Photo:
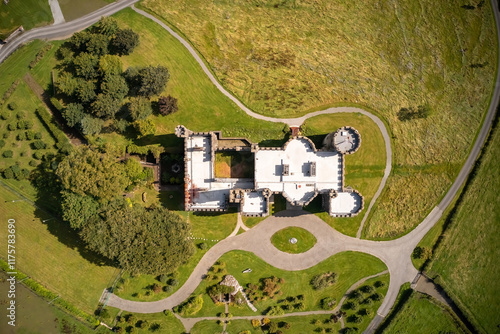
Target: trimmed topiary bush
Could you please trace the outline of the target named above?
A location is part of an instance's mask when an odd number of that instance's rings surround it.
[[[40,140],[37,140],[32,143],[33,150],[34,149],[38,150],[41,149],[45,149],[47,145],[46,144],[46,143]]]
[[[30,166],[32,167],[36,167],[38,164],[39,163],[35,160],[30,160],[29,165]]]
[[[0,148],[3,148],[5,145],[5,140],[1,139],[0,142]]]
[[[38,151],[34,153],[33,156],[35,159],[39,160],[43,159],[44,155],[42,152]]]
[[[9,110],[13,110],[17,109],[17,103],[15,102],[10,102],[7,106]]]

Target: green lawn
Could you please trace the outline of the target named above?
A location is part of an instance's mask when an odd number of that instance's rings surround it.
[[[71,231],[66,224],[49,216],[23,201],[11,202],[20,198],[0,186],[0,199],[3,204],[0,207],[0,217],[3,222],[9,219],[15,219],[17,224],[16,235],[16,260],[18,268],[48,289],[82,310],[90,314],[96,309],[100,297],[104,289],[111,286],[112,281],[118,273],[117,269],[104,262],[101,257],[87,251],[75,232]],[[0,229],[0,240],[6,240],[7,229]],[[0,253],[1,258],[6,258],[6,248],[1,248]]]
[[[131,314],[133,314],[135,320],[131,323],[127,322],[118,322],[116,326],[124,329],[130,333],[132,328],[134,328],[134,333],[147,333],[184,334],[185,332],[182,323],[171,314],[167,316],[163,313],[159,313],[147,314],[123,312],[121,315],[127,318]],[[147,324],[144,328],[140,328],[141,322],[146,322]],[[110,308],[110,313],[116,314],[116,309]]]
[[[114,16],[123,27],[130,27],[140,35],[140,44],[131,55],[122,57],[125,67],[132,66],[142,66],[152,64],[160,64],[166,66],[170,73],[170,79],[164,92],[165,96],[169,94],[178,98],[179,111],[169,116],[154,116],[153,119],[157,127],[155,136],[146,140],[138,142],[138,144],[154,144],[159,143],[167,147],[182,145],[182,141],[175,137],[174,132],[175,126],[182,124],[194,131],[221,130],[224,136],[231,136],[246,137],[255,142],[261,142],[269,140],[276,140],[280,142],[284,141],[283,124],[270,123],[256,120],[248,116],[222,94],[216,88],[209,80],[195,60],[181,44],[159,25],[129,9],[125,9]],[[103,141],[122,142],[123,137],[113,133],[100,135]]]
[[[305,135],[311,138],[315,143],[317,148],[321,148],[323,139],[328,133],[336,131],[340,127],[348,125],[357,129],[361,136],[361,145],[356,153],[345,156],[345,185],[350,186],[359,191],[364,197],[365,203],[365,207],[363,211],[355,217],[349,218],[334,218],[322,210],[321,198],[317,199],[305,209],[317,214],[321,218],[331,226],[343,233],[351,236],[355,236],[360,224],[369,204],[380,184],[384,172],[386,159],[385,144],[381,133],[376,124],[369,117],[359,114],[353,114],[343,113],[341,114],[323,115],[312,118],[306,121],[302,128]]]
[[[0,5],[0,39],[3,39],[7,37],[17,28],[22,25],[25,30],[28,30],[40,26],[48,24],[53,22],[52,14],[49,5],[48,1],[30,0],[10,0],[6,6],[3,2]]]
[[[388,125],[393,138],[394,164],[402,167],[388,183],[388,190],[383,193],[363,234],[364,238],[381,239],[394,238],[406,233],[419,223],[444,194],[465,160],[488,104],[495,78],[498,50],[491,5],[487,0],[482,8],[467,11],[458,2],[424,0],[420,1],[400,0],[389,3],[359,3],[323,0],[312,2],[285,1],[209,2],[198,0],[177,0],[166,3],[160,0],[146,0],[140,5],[180,30],[202,55],[223,85],[256,112],[277,117],[297,116],[329,106],[354,105],[376,112]],[[397,118],[401,108],[416,108],[421,105],[431,106],[431,117],[404,122]],[[357,229],[339,220],[337,228],[350,236]]]
[[[438,283],[444,286],[446,290],[461,309],[465,311],[480,331],[489,332],[498,331],[500,302],[500,286],[493,278],[500,276],[500,268],[496,261],[500,256],[500,250],[498,246],[500,242],[500,207],[498,199],[498,189],[500,189],[500,133],[497,126],[483,155],[480,167],[477,169],[475,178],[470,182],[456,210],[455,215],[450,218],[449,226],[441,243],[436,250],[434,257],[427,271],[431,277],[438,277]]]
[[[271,241],[273,245],[281,251],[294,254],[301,253],[305,252],[310,249],[315,245],[317,240],[311,233],[306,230],[302,228],[296,227],[288,227],[277,232],[271,237]],[[291,237],[297,239],[297,241],[294,245],[290,241]]]
[[[362,278],[382,271],[386,269],[385,265],[379,260],[367,254],[352,252],[346,252],[335,255],[309,269],[300,271],[285,271],[273,267],[251,253],[240,251],[232,251],[223,255],[219,260],[226,264],[226,271],[237,279],[241,286],[246,287],[249,282],[260,286],[259,279],[274,276],[283,278],[285,282],[281,286],[282,295],[274,299],[269,299],[253,302],[259,313],[265,311],[269,307],[276,304],[278,300],[303,294],[305,310],[316,310],[320,309],[319,301],[323,298],[329,296],[339,301],[350,286]],[[207,288],[219,282],[204,280],[193,293],[193,295],[203,294],[204,305],[201,311],[194,315],[195,317],[204,316],[215,316],[224,310],[224,306],[216,306],[205,292]],[[323,290],[314,290],[309,283],[313,276],[333,270],[338,276],[337,283]],[[256,315],[247,306],[241,307],[230,306],[229,312],[235,315]],[[252,268],[252,273],[241,273],[248,268]]]
[[[385,329],[383,333],[435,333],[467,333],[455,321],[455,320],[449,312],[443,305],[426,295],[417,292],[413,292],[402,308],[395,317]]]

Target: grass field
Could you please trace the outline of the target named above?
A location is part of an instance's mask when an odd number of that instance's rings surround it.
[[[306,230],[302,228],[296,227],[289,227],[276,232],[271,238],[271,241],[273,245],[281,251],[294,254],[301,253],[305,252],[310,249],[315,245],[317,240],[311,233]],[[291,237],[297,239],[297,241],[294,245],[290,241]]]
[[[350,286],[362,278],[382,271],[386,269],[385,265],[379,260],[369,255],[355,252],[346,252],[335,255],[309,269],[300,271],[285,271],[273,267],[251,253],[240,251],[232,251],[223,255],[219,260],[225,262],[228,274],[233,275],[244,288],[249,283],[260,285],[259,279],[274,276],[283,278],[285,282],[281,286],[282,294],[276,300],[268,299],[254,302],[254,306],[261,312],[265,311],[269,306],[276,305],[277,300],[304,294],[305,310],[315,310],[320,309],[319,301],[323,298],[329,296],[339,301]],[[205,316],[215,316],[224,310],[224,306],[216,306],[205,292],[207,288],[216,282],[204,280],[193,293],[193,295],[203,294],[204,306],[194,317]],[[336,284],[322,290],[314,290],[310,284],[312,276],[333,270],[339,276]],[[230,307],[228,311],[234,315],[256,315],[247,307]],[[248,268],[252,268],[252,273],[241,273]]]
[[[114,0],[58,0],[60,6],[66,22],[68,22],[92,12],[100,8],[105,6],[110,3],[114,2]]]
[[[500,286],[491,278],[500,276],[500,267],[496,264],[500,254],[498,246],[500,242],[500,209],[498,197],[500,166],[500,132],[497,127],[483,157],[475,177],[469,185],[442,241],[435,253],[434,257],[427,271],[431,277],[438,276],[438,283],[444,286],[446,290],[463,311],[471,317],[476,326],[480,326],[479,330],[486,332],[496,332],[500,323],[500,316],[497,311],[500,307]]]
[[[321,206],[321,198],[317,199],[306,209],[317,214],[321,218],[333,227],[343,233],[351,236],[355,236],[366,210],[382,179],[385,167],[386,158],[385,145],[381,132],[373,121],[366,116],[359,114],[353,114],[341,113],[343,114],[322,115],[307,120],[303,126],[304,135],[308,136],[314,141],[317,148],[321,148],[324,136],[334,131],[343,126],[349,125],[357,129],[360,133],[362,140],[361,145],[356,153],[345,157],[345,186],[350,186],[359,191],[364,196],[365,204],[365,208],[358,216],[350,218],[332,218],[328,213],[324,212]]]
[[[426,295],[414,291],[402,308],[384,331],[383,333],[435,333],[466,333],[455,321],[455,320],[444,306]]]
[[[58,294],[64,299],[88,313],[92,314],[96,308],[100,297],[104,289],[111,285],[112,281],[118,273],[117,269],[104,262],[101,257],[87,251],[76,234],[63,223],[36,209],[24,201],[10,202],[20,198],[0,186],[0,201],[6,204],[0,205],[0,217],[3,222],[9,219],[15,219],[17,224],[16,235],[16,260],[18,268],[51,291]],[[0,234],[0,240],[6,240],[7,229],[1,229]],[[7,248],[0,249],[0,257],[6,258]]]
[[[450,185],[466,157],[486,109],[493,86],[497,51],[494,24],[490,3],[486,1],[483,7],[472,10],[463,9],[460,2],[395,0],[390,2],[356,3],[349,1],[253,1],[243,2],[174,0],[167,4],[159,0],[146,0],[141,5],[178,28],[202,54],[220,81],[254,111],[271,116],[294,116],[333,105],[357,105],[377,112],[388,124],[393,136],[394,164],[404,170],[387,184],[392,191],[386,191],[373,211],[373,216],[363,234],[365,238],[388,239],[406,233],[422,220]],[[416,108],[421,105],[429,105],[432,112],[429,118],[404,122],[397,119],[400,108]],[[346,228],[344,233],[351,233],[355,228]],[[433,185],[433,190],[420,185]],[[437,171],[447,164],[446,171]],[[422,203],[418,202],[419,197],[427,199]]]
[[[17,28],[22,25],[25,30],[27,30],[53,22],[52,14],[49,5],[48,1],[30,0],[10,0],[6,6],[3,2],[0,5],[0,39],[3,39],[7,37]]]

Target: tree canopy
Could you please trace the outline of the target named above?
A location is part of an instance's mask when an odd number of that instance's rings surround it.
[[[111,41],[111,46],[114,53],[121,55],[129,55],[139,44],[139,37],[137,33],[130,29],[122,29],[117,31],[114,37]]]
[[[181,264],[185,262],[194,252],[194,246],[188,238],[190,231],[189,225],[179,216],[161,207],[146,209],[141,206],[135,206],[131,208],[124,205],[113,210],[108,210],[102,213],[103,218],[91,224],[84,225],[80,233],[83,240],[87,243],[89,248],[109,258],[118,262],[121,267],[136,273],[157,274],[172,272]]]
[[[88,195],[97,199],[108,200],[123,193],[124,189],[128,184],[128,180],[124,174],[123,166],[109,155],[101,153],[87,146],[82,146],[78,147],[62,160],[57,167],[56,173],[61,181],[63,188],[82,196]]]

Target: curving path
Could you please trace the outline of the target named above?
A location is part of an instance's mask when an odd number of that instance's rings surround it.
[[[243,234],[229,237],[212,247],[200,261],[184,285],[170,297],[154,302],[136,302],[122,299],[112,294],[107,304],[124,310],[141,313],[155,313],[171,308],[185,300],[198,285],[210,266],[223,254],[232,250],[243,250],[252,252],[273,266],[287,270],[300,270],[308,268],[337,253],[344,251],[357,251],[367,253],[378,257],[387,265],[390,276],[390,282],[387,294],[374,319],[366,331],[371,334],[389,312],[395,301],[402,284],[413,280],[417,273],[411,262],[411,254],[414,248],[439,219],[458,192],[470,171],[483,145],[492,123],[496,107],[500,99],[500,71],[498,71],[495,88],[488,111],[480,131],[468,158],[455,181],[443,199],[417,227],[407,235],[393,241],[381,241],[359,240],[360,230],[356,238],[346,236],[334,230],[319,218],[304,211],[285,211],[279,216],[269,218]],[[372,200],[363,220],[364,223],[374,203],[384,187],[392,165],[392,152],[388,133],[382,121],[377,117],[359,108],[332,108],[308,114],[299,118],[281,119],[259,115],[253,112],[221,86],[193,48],[180,36],[158,19],[138,9],[132,7],[136,12],[155,21],[168,31],[185,46],[200,65],[205,73],[217,88],[250,116],[272,122],[283,122],[293,126],[299,126],[308,118],[323,114],[343,112],[359,112],[371,118],[379,127],[385,140],[387,156],[384,177],[376,194]],[[77,20],[52,26],[34,29],[24,33],[0,49],[0,63],[22,44],[35,39],[51,39],[64,38],[97,22],[101,16],[110,15],[138,1],[139,0],[122,0],[102,8]],[[296,226],[304,228],[316,236],[318,243],[306,253],[298,254],[290,254],[279,251],[270,242],[271,235],[278,230],[289,226]],[[491,0],[497,27],[497,37],[500,38],[500,14],[497,1]]]

